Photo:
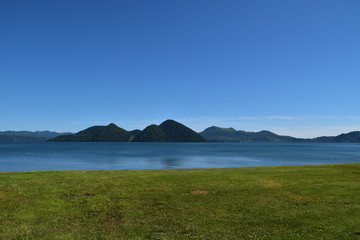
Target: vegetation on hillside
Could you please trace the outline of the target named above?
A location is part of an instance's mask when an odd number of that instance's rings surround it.
[[[119,127],[112,123],[107,126],[95,126],[88,128],[73,135],[67,135],[59,136],[55,138],[48,140],[51,141],[83,141],[106,142],[126,142],[130,140],[131,136],[130,132],[127,131]]]
[[[213,126],[206,129],[200,133],[203,137],[209,141],[218,141],[241,142],[299,142],[305,140],[287,136],[281,136],[271,132],[263,130],[264,131],[256,132],[238,131],[233,128],[222,128]]]
[[[156,125],[151,125],[147,127],[142,131],[136,130],[129,132],[117,126],[113,123],[107,126],[97,126],[91,127],[72,135],[59,136],[49,140],[52,141],[87,141],[110,142],[128,142],[132,141],[141,142],[195,142],[206,141],[203,137],[191,129],[175,121],[171,120],[167,120],[158,126]]]
[[[337,136],[333,137],[319,137],[314,139],[313,141],[316,142],[345,142],[360,143],[360,131],[354,131],[345,134],[341,134]]]
[[[165,131],[166,136],[166,140],[169,142],[202,142],[206,141],[202,136],[184,125],[173,120],[167,120],[165,121],[159,125],[159,128],[163,130],[164,133]]]
[[[165,142],[167,141],[166,134],[160,127],[154,124],[151,125],[147,127],[136,136],[134,140],[136,142]]]
[[[240,130],[238,131],[233,128],[223,128],[212,126],[199,133],[208,141],[231,142],[334,142],[360,143],[360,131],[356,131],[343,134],[336,136],[324,137],[320,137],[309,139],[296,138],[289,136],[281,136],[269,131],[249,132]]]

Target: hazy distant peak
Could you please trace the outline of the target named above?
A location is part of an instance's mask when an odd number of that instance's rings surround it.
[[[61,133],[50,131],[33,131],[35,132],[27,131],[2,131],[4,132],[0,132],[0,142],[3,141],[30,141],[45,141],[48,139],[56,137],[61,135],[68,134],[73,134],[69,132],[67,133]]]
[[[300,140],[292,137],[284,136],[280,136],[276,134],[269,131],[265,130],[258,132],[249,132],[241,130],[237,131],[233,128],[222,128],[213,126],[204,130],[204,131],[200,133],[204,138],[210,141],[224,141],[247,142],[289,142],[298,141]]]
[[[257,133],[272,135],[278,135],[270,131],[266,130],[262,130]]]
[[[236,132],[237,130],[231,127],[229,128],[225,128],[214,126],[212,126],[204,130],[213,131],[223,131]]]

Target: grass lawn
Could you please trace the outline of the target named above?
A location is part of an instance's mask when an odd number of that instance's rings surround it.
[[[46,171],[24,172],[0,172],[0,239],[123,239],[302,239],[360,239],[360,164],[339,164],[337,165],[322,165],[210,169],[145,170],[117,171]]]

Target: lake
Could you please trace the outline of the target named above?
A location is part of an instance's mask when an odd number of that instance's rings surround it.
[[[1,142],[0,147],[0,171],[56,170],[101,170],[124,169],[159,169],[182,168],[215,168],[261,166],[285,165],[320,164],[360,162],[360,144],[334,143],[132,143],[68,142],[35,142],[7,143]]]

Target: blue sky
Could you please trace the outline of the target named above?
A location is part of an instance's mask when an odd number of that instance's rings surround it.
[[[93,125],[103,125],[113,122],[126,129],[143,128],[150,123],[160,123],[167,119],[175,119],[200,132],[210,125],[256,131],[264,129],[300,137],[311,137],[323,135],[333,135],[360,129],[359,94],[360,80],[360,1],[342,0],[296,0],[292,1],[264,0],[133,0],[125,1],[99,0],[25,1],[0,1],[0,80],[1,84],[0,105],[0,130],[32,130],[77,131]]]

